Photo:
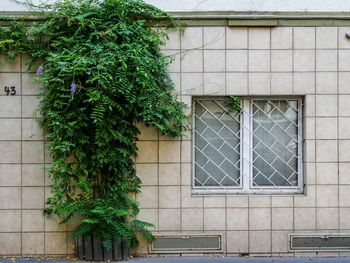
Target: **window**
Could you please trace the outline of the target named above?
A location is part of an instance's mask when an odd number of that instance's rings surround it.
[[[232,193],[273,194],[298,193],[303,191],[302,168],[302,129],[301,114],[302,102],[300,98],[241,98],[241,112],[230,112],[230,108],[226,104],[227,98],[203,98],[194,99],[193,142],[194,159],[193,164],[193,187],[194,193],[203,194],[211,193],[220,194]]]

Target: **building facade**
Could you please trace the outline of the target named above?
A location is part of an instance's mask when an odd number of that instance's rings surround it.
[[[338,233],[346,236],[350,228],[350,41],[345,34],[350,31],[350,18],[345,14],[310,13],[258,12],[211,12],[200,10],[195,12],[172,12],[187,26],[169,32],[169,39],[161,52],[174,58],[169,69],[179,99],[188,105],[187,113],[192,119],[191,127],[183,138],[168,138],[140,124],[139,154],[136,160],[136,170],[143,183],[142,192],[135,197],[140,204],[140,219],[154,223],[153,233],[158,237],[187,239],[205,237],[218,237],[219,247],[214,248],[207,239],[205,249],[175,249],[177,242],[151,247],[140,237],[142,242],[135,252],[139,255],[186,255],[194,252],[201,254],[280,256],[349,256],[344,248],[326,249],[295,248],[291,241],[292,235],[311,235],[323,237]],[[35,120],[33,113],[38,103],[39,86],[30,81],[34,74],[26,72],[25,58],[21,57],[10,63],[1,57],[0,76],[2,85],[0,123],[0,255],[36,256],[41,255],[74,255],[75,243],[69,236],[80,221],[75,219],[65,225],[59,225],[57,218],[43,217],[42,212],[46,198],[50,196],[50,180],[45,175],[44,168],[50,166],[50,158],[45,147],[47,143]],[[231,95],[238,99],[240,110],[234,112],[227,102]]]

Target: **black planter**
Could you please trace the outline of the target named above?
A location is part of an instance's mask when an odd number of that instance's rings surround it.
[[[102,244],[103,239],[99,237],[81,237],[76,239],[76,255],[78,259],[85,260],[102,261],[113,260],[115,261],[125,259],[130,257],[130,252],[125,245],[126,242],[124,238],[123,241],[115,240],[113,241],[113,245],[111,249],[107,250]]]

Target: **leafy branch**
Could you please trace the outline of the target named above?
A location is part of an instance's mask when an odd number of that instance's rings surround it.
[[[172,18],[162,11],[140,0],[61,0],[52,4],[30,5],[38,21],[29,24],[21,18],[0,17],[0,52],[11,61],[18,55],[26,54],[29,67],[38,66],[36,80],[45,84],[40,95],[41,101],[39,107],[40,116],[38,120],[43,128],[50,143],[49,151],[54,163],[47,173],[53,180],[52,197],[48,198],[45,213],[59,215],[64,223],[77,214],[84,218],[72,236],[100,236],[105,238],[104,245],[110,249],[112,239],[122,239],[127,237],[129,246],[137,245],[135,231],[142,231],[151,242],[152,236],[148,229],[152,224],[134,219],[139,211],[137,202],[130,197],[130,193],[137,193],[140,189],[140,180],[136,175],[134,162],[131,157],[137,155],[136,141],[140,132],[134,124],[141,122],[159,129],[164,135],[181,136],[182,131],[186,128],[183,109],[186,106],[171,95],[174,85],[167,72],[169,59],[161,54],[159,46],[165,44],[164,33],[153,30],[144,23],[161,18],[167,20],[171,27],[174,23]]]

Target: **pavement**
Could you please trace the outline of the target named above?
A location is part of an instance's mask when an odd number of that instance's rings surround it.
[[[135,258],[128,260],[118,261],[118,263],[182,263],[350,263],[350,258],[341,257],[335,258],[272,258],[244,257],[154,257],[150,258]],[[0,258],[1,263],[65,263],[86,263],[90,261],[82,261],[74,259],[70,259],[50,258]]]

